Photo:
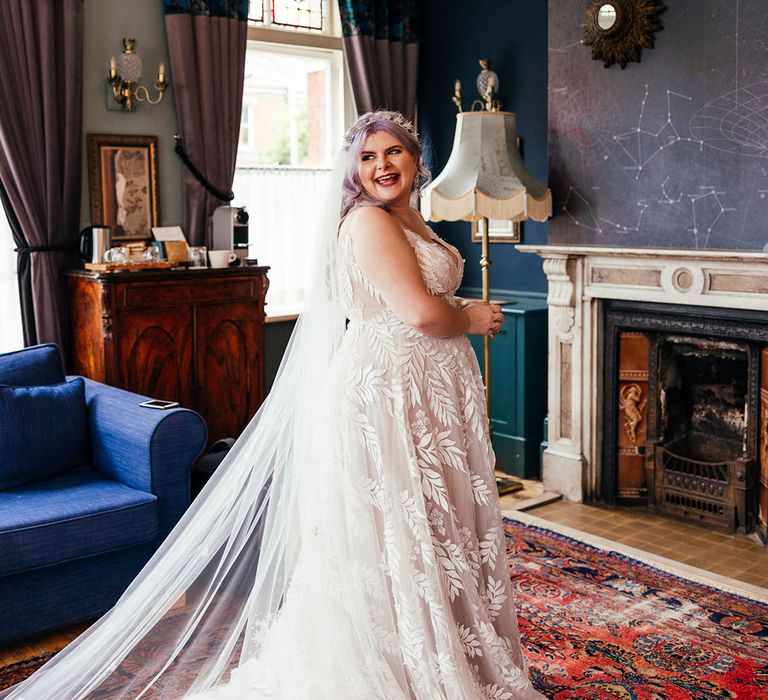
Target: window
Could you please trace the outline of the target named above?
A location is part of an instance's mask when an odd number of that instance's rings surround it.
[[[332,33],[332,26],[331,3],[327,0],[262,0],[255,2],[251,2],[249,14],[251,20],[257,25],[283,29]]]
[[[340,57],[331,51],[305,48],[276,48],[253,41],[248,47],[246,58],[242,119],[237,164],[238,168],[287,166],[329,168],[334,137],[338,137],[339,105],[335,103],[336,84],[340,82]]]
[[[335,3],[327,0],[265,0],[251,3],[250,18],[259,20],[250,24],[246,57],[242,114],[232,204],[246,207],[249,213],[249,256],[270,267],[270,286],[267,298],[267,316],[273,317],[298,313],[303,305],[304,289],[311,265],[308,255],[322,197],[329,180],[334,152],[341,142],[344,126],[354,114],[345,84],[339,21],[333,10]]]
[[[14,250],[15,246],[4,210],[0,206],[0,353],[23,348],[23,337],[16,266],[17,255]]]

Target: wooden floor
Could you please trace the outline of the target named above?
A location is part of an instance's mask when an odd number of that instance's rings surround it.
[[[526,511],[535,516],[679,562],[753,585],[768,589],[768,548],[745,536],[722,534],[652,514],[645,509],[612,508],[557,501]],[[0,647],[0,666],[61,649],[87,626],[80,625],[9,647]],[[502,509],[511,508],[516,499],[505,497],[502,501]]]
[[[743,535],[718,533],[699,526],[652,514],[644,508],[613,508],[559,501],[526,511],[532,515],[554,522],[678,562],[768,590],[768,548],[750,537]]]
[[[0,666],[3,666],[35,657],[50,652],[55,652],[60,650],[87,628],[88,625],[76,625],[62,630],[26,640],[25,642],[9,646],[0,646]]]

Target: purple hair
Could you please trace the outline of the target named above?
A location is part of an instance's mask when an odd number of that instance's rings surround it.
[[[379,132],[387,132],[398,140],[413,157],[417,165],[417,172],[414,181],[414,190],[419,191],[431,181],[431,174],[424,163],[422,146],[417,136],[398,123],[395,119],[406,123],[405,119],[397,112],[378,110],[360,116],[347,137],[348,153],[347,167],[342,186],[341,221],[354,209],[363,205],[372,205],[388,210],[388,205],[378,198],[373,196],[365,190],[358,176],[358,165],[363,145],[369,135]]]

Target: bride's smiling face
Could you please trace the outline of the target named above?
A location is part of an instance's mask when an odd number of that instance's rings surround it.
[[[358,166],[358,176],[363,187],[371,195],[387,204],[393,205],[400,204],[408,205],[417,171],[417,165],[414,158],[397,138],[385,131],[378,131],[367,137],[361,150]]]

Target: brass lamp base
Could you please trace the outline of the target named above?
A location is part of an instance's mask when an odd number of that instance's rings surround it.
[[[482,300],[490,303],[490,267],[491,263],[489,255],[489,220],[483,216],[483,222],[481,242],[482,246],[480,263],[482,278]],[[487,410],[489,425],[489,434],[492,441],[493,435],[493,428],[491,418],[491,374],[490,341],[489,336],[485,335],[483,339],[484,378]],[[522,483],[509,479],[504,479],[505,484],[503,494],[497,478],[497,486],[500,495],[525,488]],[[477,221],[473,220],[471,224],[472,228],[472,234],[473,240],[477,233]]]

